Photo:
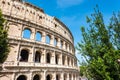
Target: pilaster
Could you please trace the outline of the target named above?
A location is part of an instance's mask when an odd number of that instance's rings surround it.
[[[51,35],[50,45],[54,46],[54,37],[55,36]]]
[[[42,33],[42,37],[41,41],[44,43],[46,43],[46,33],[44,32]]]

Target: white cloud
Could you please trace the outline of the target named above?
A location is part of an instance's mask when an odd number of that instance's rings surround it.
[[[58,7],[63,8],[71,7],[72,6],[77,5],[83,2],[83,0],[57,0],[57,3]]]

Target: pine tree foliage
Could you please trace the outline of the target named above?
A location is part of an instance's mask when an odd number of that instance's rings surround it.
[[[111,21],[109,26],[105,25],[104,20],[102,15],[97,6],[97,8],[94,9],[95,12],[90,16],[92,17],[86,17],[87,21],[88,25],[89,23],[89,27],[87,30],[85,27],[81,27],[82,34],[83,38],[83,41],[79,42],[77,48],[78,49],[80,54],[82,54],[85,58],[87,63],[86,68],[87,74],[86,76],[91,79],[96,80],[120,80],[120,63],[119,65],[117,61],[120,57],[120,13],[117,17],[114,13],[113,15],[110,21]]]
[[[9,50],[8,42],[7,35],[8,35],[7,32],[7,28],[4,27],[4,25],[6,22],[6,21],[3,17],[1,10],[0,11],[0,63],[2,63],[6,60]]]

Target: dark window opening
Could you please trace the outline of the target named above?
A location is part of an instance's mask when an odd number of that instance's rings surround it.
[[[50,64],[50,60],[51,56],[50,53],[47,53],[46,59],[48,64],[49,62]]]
[[[71,74],[69,74],[69,80],[73,80],[71,78]]]
[[[69,57],[67,63],[68,61],[68,66],[69,64]]]
[[[47,75],[46,80],[51,80],[51,79],[50,75]]]
[[[41,52],[40,54],[37,50],[35,56],[35,62],[41,62]]]
[[[68,75],[64,74],[64,80],[67,80],[67,76]]]
[[[55,61],[57,65],[58,63],[58,58],[59,58],[57,54],[55,56]]]
[[[63,65],[65,65],[65,57],[63,55],[62,60]]]
[[[34,80],[40,80],[40,79],[39,75],[35,75],[33,79]]]
[[[26,50],[22,50],[20,56],[20,61],[25,62],[29,61],[28,60],[29,52]]]
[[[60,80],[60,75],[56,75],[56,80]]]
[[[18,77],[17,80],[27,80],[26,77],[27,76],[22,75]]]
[[[63,47],[63,42],[62,40],[60,46],[62,50]]]

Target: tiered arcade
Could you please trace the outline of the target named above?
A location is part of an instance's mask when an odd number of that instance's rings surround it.
[[[21,0],[0,0],[0,9],[2,10],[4,17],[8,22],[7,26],[9,26],[8,36],[9,40],[10,48],[10,52],[6,61],[2,64],[3,70],[0,72],[2,77],[0,77],[1,80],[78,80],[79,73],[77,65],[77,60],[75,56],[75,51],[73,43],[73,37],[69,29],[60,21],[57,18],[49,16],[50,15],[45,14],[43,10],[35,6],[25,2]]]

